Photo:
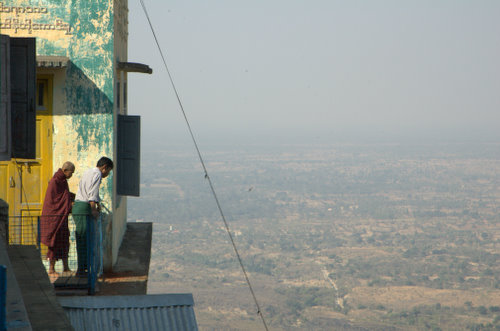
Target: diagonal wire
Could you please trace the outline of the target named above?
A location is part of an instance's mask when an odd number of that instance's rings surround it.
[[[208,182],[213,196],[229,237],[234,250],[244,275],[246,281],[254,301],[257,309],[257,313],[260,317],[266,331],[268,328],[263,315],[261,309],[245,268],[241,257],[239,253],[225,217],[212,181],[209,175],[199,148],[189,121],[188,119],[173,79],[167,64],[166,59],[162,51],[147,10],[143,0],[139,0],[148,22],[156,44],[169,78],[172,87],[176,96],[180,108],[194,145],[204,172],[205,178]]]

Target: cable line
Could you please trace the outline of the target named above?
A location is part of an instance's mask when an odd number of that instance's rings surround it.
[[[260,317],[266,331],[268,328],[256,296],[248,276],[241,257],[239,253],[225,217],[212,181],[209,175],[192,129],[173,79],[167,64],[166,59],[162,51],[147,10],[143,0],[139,0],[148,22],[156,44],[169,78],[172,87],[176,96],[178,103],[186,124],[204,172],[205,178],[208,182],[221,217],[224,223],[226,231],[229,237],[235,253],[241,268],[257,309],[257,313]]]

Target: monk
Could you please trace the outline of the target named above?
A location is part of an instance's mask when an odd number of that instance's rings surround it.
[[[67,180],[72,177],[75,167],[73,163],[66,161],[63,165],[54,175],[49,183],[46,193],[40,220],[40,241],[48,247],[47,257],[50,262],[49,271],[49,275],[57,275],[55,268],[56,261],[60,259],[63,261],[64,272],[71,272],[68,265],[69,237],[68,216],[71,211],[75,195],[70,192]]]

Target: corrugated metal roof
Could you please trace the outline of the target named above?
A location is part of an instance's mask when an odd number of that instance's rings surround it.
[[[194,303],[192,294],[160,294],[158,295],[107,296],[83,297],[58,297],[59,302],[64,309],[76,331],[83,330],[152,330],[198,330],[193,307]]]

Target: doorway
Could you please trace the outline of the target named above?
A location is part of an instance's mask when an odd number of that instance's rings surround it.
[[[48,75],[38,75],[36,87],[36,159],[14,159],[10,161],[0,162],[0,197],[9,204],[9,244],[37,245],[38,223],[38,217],[41,213],[46,190],[52,175],[52,137],[53,133],[52,118],[52,77]]]

